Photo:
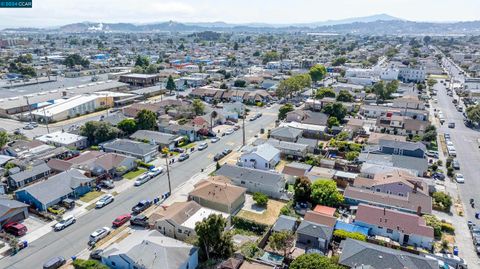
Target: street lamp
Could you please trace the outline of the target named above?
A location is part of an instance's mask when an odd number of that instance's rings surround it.
[[[168,148],[166,147],[165,146],[162,150],[162,153],[164,153],[166,157],[165,156],[166,166],[167,174],[169,189],[169,195],[171,195],[172,194],[171,183],[170,175],[169,170],[169,166],[168,157],[169,153],[170,153]]]

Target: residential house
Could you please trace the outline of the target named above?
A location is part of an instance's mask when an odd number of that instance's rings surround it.
[[[177,143],[181,141],[183,138],[182,136],[148,130],[138,130],[130,136],[130,138],[139,141],[146,142],[158,145],[161,148],[167,148],[171,150],[175,148]]]
[[[254,147],[250,147],[244,150],[242,154],[239,158],[237,163],[239,166],[253,168],[263,170],[270,170],[274,169],[276,165],[280,162],[280,150],[267,143],[265,143]]]
[[[221,182],[217,180],[209,180],[207,179],[194,185],[194,189],[189,194],[189,200],[192,200],[196,202],[201,206],[230,214],[237,212],[242,208],[245,202],[245,197],[246,189],[242,187],[236,186],[225,182]]]
[[[437,260],[428,258],[410,253],[374,244],[348,238],[340,243],[340,253],[339,264],[353,269],[370,268],[409,269],[439,269],[439,264]]]
[[[280,141],[275,139],[269,138],[265,143],[269,144],[274,147],[280,151],[282,157],[287,158],[303,158],[307,155],[309,147],[309,145],[292,142]]]
[[[39,136],[34,139],[58,147],[62,146],[70,148],[83,149],[88,146],[88,138],[83,136],[60,131],[54,132],[40,136]]]
[[[160,123],[158,127],[160,132],[176,135],[189,137],[188,138],[190,142],[196,141],[200,139],[200,134],[199,136],[198,131],[202,128],[197,128],[188,124],[183,125],[167,123]]]
[[[284,174],[288,182],[292,184],[294,183],[297,177],[306,176],[309,171],[311,171],[311,170],[313,166],[303,163],[296,162],[292,162],[284,165],[284,167],[282,171],[282,174]]]
[[[101,144],[102,149],[106,152],[111,152],[118,153],[134,157],[145,162],[149,162],[155,159],[159,153],[157,145],[153,144],[149,144],[141,142],[124,139],[117,139]]]
[[[88,171],[90,171],[93,176],[104,176],[113,177],[120,176],[136,168],[137,167],[136,158],[120,154],[114,153],[107,153],[97,157],[94,161],[88,164]]]
[[[364,204],[360,204],[357,210],[354,223],[359,226],[369,228],[369,235],[387,237],[403,245],[407,245],[429,249],[431,249],[434,239],[434,231],[432,227],[426,225],[425,219],[415,214],[407,213],[395,210]]]
[[[417,96],[408,95],[403,97],[394,99],[393,102],[392,106],[393,108],[412,109],[424,110],[425,108],[425,102],[421,100],[419,100]]]
[[[380,142],[380,140],[388,140],[395,141],[406,142],[406,138],[405,136],[382,133],[379,133],[373,132],[369,134],[369,136],[367,142],[368,145],[378,145]]]
[[[325,114],[321,112],[315,112],[307,110],[293,110],[295,111],[288,112],[286,116],[286,121],[289,122],[298,122],[300,123],[316,125],[325,126],[327,125],[328,115]]]
[[[28,209],[29,205],[18,201],[5,198],[0,198],[0,227],[10,222],[20,222],[29,217]]]
[[[67,171],[60,173],[45,180],[15,191],[16,200],[33,206],[40,211],[46,211],[48,207],[58,203],[67,198],[77,198],[85,194],[91,190],[91,186],[93,179],[86,177],[83,173],[76,169],[72,169]]]
[[[359,110],[359,114],[364,116],[368,118],[377,118],[386,115],[389,109],[390,108],[386,106],[372,105],[362,105]]]
[[[380,192],[373,190],[361,187],[347,186],[344,192],[345,201],[350,204],[357,205],[362,203],[400,210],[400,211],[417,214],[431,214],[432,210],[432,198],[420,193],[410,192],[405,196]]]
[[[221,215],[229,222],[229,214],[203,207],[194,201],[190,201],[186,202],[176,202],[167,207],[160,207],[154,212],[149,220],[150,224],[161,233],[166,236],[180,240],[184,240],[195,235],[195,227],[196,223],[213,214]]]
[[[428,169],[428,162],[426,158],[419,158],[407,156],[399,155],[393,155],[373,153],[359,153],[358,161],[368,165],[373,164],[379,166],[393,167],[406,169],[413,172],[417,176],[424,176]]]
[[[297,246],[300,244],[309,249],[314,249],[318,250],[323,253],[327,253],[329,244],[332,238],[333,232],[333,227],[331,227],[311,222],[307,220],[303,220],[300,224],[296,231],[297,237]]]
[[[301,130],[289,127],[277,127],[279,128],[272,129],[270,133],[270,138],[272,138],[281,141],[289,142],[293,142],[293,143],[297,142],[298,138],[301,137],[303,131]]]
[[[280,215],[277,220],[272,227],[272,231],[275,232],[285,232],[283,231],[294,233],[296,230],[299,224],[297,218],[292,216]]]
[[[126,117],[135,118],[140,111],[145,110],[151,111],[155,113],[156,114],[158,114],[162,109],[161,105],[158,103],[135,103],[127,107],[123,108],[123,113]]]
[[[235,185],[247,188],[248,192],[261,192],[271,197],[276,198],[280,198],[285,196],[285,192],[284,188],[285,184],[285,179],[282,174],[276,172],[270,171],[266,171],[255,169],[225,164],[220,169],[216,171],[216,175],[224,176],[230,179]]]
[[[381,139],[379,142],[380,152],[384,154],[397,155],[407,156],[411,157],[420,158],[424,158],[425,154],[427,150],[425,144],[418,142],[406,142],[391,140],[385,140]]]
[[[154,230],[137,230],[129,236],[124,239],[105,248],[101,254],[102,262],[110,268],[115,269],[155,269],[159,268],[166,269],[193,269],[198,267],[198,248],[188,244],[165,236]]]
[[[330,227],[334,227],[337,220],[338,219],[334,216],[336,209],[331,207],[319,205],[318,205],[313,209],[315,210],[308,210],[305,215],[304,219],[311,222],[323,225]]]
[[[49,176],[52,171],[47,164],[42,162],[42,163],[33,167],[14,174],[10,174],[8,177],[8,184],[11,189],[16,189],[24,187],[26,185],[36,182]]]

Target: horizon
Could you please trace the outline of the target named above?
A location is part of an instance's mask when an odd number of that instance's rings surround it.
[[[260,3],[250,0],[238,2],[211,0],[206,0],[199,3],[193,0],[180,0],[174,2],[170,0],[137,0],[134,6],[125,0],[105,0],[99,1],[91,0],[75,1],[44,0],[40,3],[34,0],[32,9],[0,9],[0,28],[50,28],[79,22],[149,24],[172,21],[182,23],[211,23],[220,22],[230,24],[265,24],[277,26],[285,25],[306,24],[367,17],[385,14],[402,20],[420,22],[445,23],[480,20],[476,11],[480,9],[480,2],[473,0],[462,0],[454,2],[450,0],[425,0],[420,2],[413,0],[393,0],[380,2],[375,0],[338,0],[327,5],[322,1],[311,3],[307,0],[300,0],[293,3],[283,0],[267,0]]]

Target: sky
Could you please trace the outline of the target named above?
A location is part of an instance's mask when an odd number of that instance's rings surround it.
[[[210,22],[221,21],[231,23],[263,23],[282,24],[315,22],[365,16],[384,13],[403,19],[417,21],[463,21],[480,20],[480,0],[183,0],[182,0],[33,0],[33,9],[0,9],[0,28],[11,27],[47,27],[87,21],[96,22],[119,22],[142,23],[161,22],[171,20],[181,22]]]

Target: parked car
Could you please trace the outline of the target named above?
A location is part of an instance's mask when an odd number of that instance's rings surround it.
[[[184,161],[188,159],[189,158],[189,154],[187,153],[183,153],[179,155],[178,160],[180,161]]]
[[[118,217],[112,222],[112,226],[115,227],[119,227],[126,223],[127,222],[131,219],[131,215],[129,214],[124,214]]]
[[[449,133],[444,133],[444,138],[447,140],[451,139],[451,137]]]
[[[115,186],[113,180],[102,180],[104,181],[100,182],[98,186],[102,188],[109,189],[113,189]]]
[[[54,230],[56,231],[60,231],[71,225],[72,225],[76,222],[76,218],[73,216],[68,216],[64,218],[62,220],[54,226]]]
[[[108,194],[99,199],[96,203],[96,208],[102,208],[107,205],[113,202],[114,200],[114,196],[110,194]]]
[[[460,169],[460,165],[458,160],[456,159],[455,158],[452,162],[452,166],[455,170],[459,170]]]
[[[430,150],[429,149],[426,153],[427,156],[433,158],[439,158],[439,153],[436,151]]]
[[[214,137],[210,139],[211,143],[215,143],[221,140],[220,139],[219,137]]]
[[[465,181],[463,174],[457,173],[455,176],[455,178],[458,184],[459,183],[464,183]]]
[[[134,226],[148,227],[148,217],[142,214],[135,216],[131,219],[130,218],[130,223],[133,227]]]
[[[89,240],[89,245],[92,245],[96,243],[110,234],[111,230],[111,229],[107,227],[103,227],[96,230],[90,235]]]
[[[49,260],[43,265],[43,269],[56,269],[61,267],[66,264],[66,261],[64,257],[58,256],[59,257],[55,257]]]
[[[224,149],[222,153],[226,156],[227,155],[231,153],[232,151],[233,150],[227,148],[225,149]]]
[[[3,226],[4,231],[10,234],[17,236],[22,236],[26,234],[28,230],[26,226],[17,222],[10,222]]]
[[[143,200],[139,202],[132,208],[132,212],[135,214],[138,214],[142,212],[152,205],[152,202],[148,200]]]
[[[233,134],[234,130],[232,129],[227,129],[225,132],[226,135],[230,135]]]
[[[90,256],[90,259],[99,260],[101,260],[101,255],[103,251],[103,249],[96,249],[92,251],[89,256]]]
[[[431,176],[435,179],[438,180],[445,180],[445,175],[442,173],[435,173]]]
[[[448,125],[448,128],[455,128],[455,123],[454,122],[450,122]]]
[[[238,125],[236,125],[232,128],[236,131],[239,130],[241,127]]]
[[[22,128],[26,130],[31,130],[35,128],[30,124],[27,124]]]
[[[186,151],[184,149],[180,148],[176,147],[178,148],[174,148],[173,151],[176,152],[180,153],[184,153]]]
[[[222,153],[218,153],[214,156],[213,160],[216,161],[218,161],[222,159],[222,158],[226,156]]]
[[[58,205],[53,205],[47,209],[50,213],[57,215],[61,215],[65,213],[66,209]]]
[[[469,229],[470,230],[476,227],[476,224],[469,220],[468,222],[467,220],[467,225]]]
[[[139,186],[149,181],[152,178],[147,174],[149,173],[145,173],[143,174],[136,179],[134,183],[134,186]]]
[[[148,173],[149,177],[152,178],[153,178],[159,175],[163,172],[163,168],[161,167],[156,167],[154,168],[149,170]]]
[[[200,144],[199,143],[198,150],[201,150],[199,151],[206,149],[208,147],[208,143],[204,142]]]

